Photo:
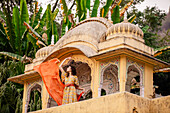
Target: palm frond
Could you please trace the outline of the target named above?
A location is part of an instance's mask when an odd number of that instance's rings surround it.
[[[20,55],[9,52],[0,52],[1,55],[4,55],[12,58],[13,59],[21,61],[23,60],[22,56],[20,56]]]

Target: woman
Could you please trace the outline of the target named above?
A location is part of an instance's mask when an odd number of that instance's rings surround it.
[[[77,102],[77,98],[76,89],[81,90],[85,91],[84,90],[84,89],[79,87],[78,78],[76,75],[76,71],[75,67],[74,67],[70,65],[68,66],[66,71],[66,73],[62,67],[63,63],[67,60],[71,59],[71,57],[67,57],[69,58],[64,59],[62,63],[61,63],[59,67],[62,73],[62,76],[61,76],[63,83],[64,81],[65,86],[63,96],[62,104],[66,104],[70,103]]]

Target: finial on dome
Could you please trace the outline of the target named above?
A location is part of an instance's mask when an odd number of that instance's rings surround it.
[[[125,11],[124,16],[124,20],[127,20],[127,11]]]
[[[128,19],[126,19],[122,22],[124,23],[128,23]]]

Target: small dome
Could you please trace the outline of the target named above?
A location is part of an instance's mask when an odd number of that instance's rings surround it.
[[[113,25],[108,29],[106,33],[106,38],[107,36],[106,40],[116,37],[123,36],[132,38],[132,37],[137,39],[140,40],[143,38],[143,31],[137,26],[128,22],[125,20],[124,22]]]
[[[101,36],[102,36],[104,32],[105,34],[108,29],[109,28],[113,25],[110,21],[104,18],[94,17],[93,18],[89,18],[83,21],[82,21],[79,23],[74,27],[69,30],[55,45],[55,49],[56,47],[60,47],[60,48],[70,43],[77,42],[83,42],[88,43],[95,47],[95,48],[99,48],[97,46]]]
[[[47,46],[40,49],[36,52],[35,57],[38,58],[44,57],[48,56],[51,51],[53,50],[54,46],[52,45],[48,46]]]

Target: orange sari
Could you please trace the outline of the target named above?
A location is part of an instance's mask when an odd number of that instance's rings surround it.
[[[59,68],[58,66],[59,60],[56,58],[53,59],[48,61],[40,64],[41,65],[35,66],[34,65],[34,70],[36,70],[41,76],[43,81],[50,96],[55,100],[58,105],[62,105],[63,93],[65,86],[61,81],[60,79],[59,72]],[[78,99],[79,100],[83,92],[78,96],[77,95]]]

